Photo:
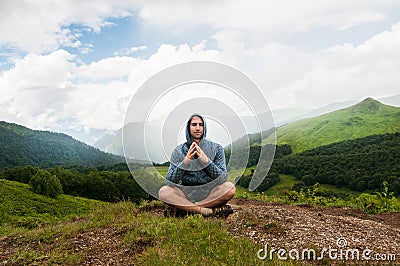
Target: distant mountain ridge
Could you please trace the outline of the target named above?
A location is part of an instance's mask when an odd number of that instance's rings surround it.
[[[355,105],[332,112],[316,117],[304,119],[282,126],[277,129],[276,136],[277,144],[289,144],[295,153],[301,152],[307,150],[320,146],[336,142],[369,136],[369,135],[378,134],[400,132],[400,108],[383,104],[378,101],[371,98],[368,98]],[[264,140],[262,144],[271,143],[273,135]]]
[[[306,119],[312,119],[354,106],[358,102],[352,101],[345,101],[343,102],[335,102],[310,111],[298,109],[288,109],[272,110],[273,115],[275,120],[275,124],[280,130],[290,128],[297,123]],[[104,151],[119,155],[123,155],[122,140],[122,128],[109,134],[104,136],[95,143],[94,146]],[[240,118],[248,131],[250,136],[257,134],[258,125],[254,124],[255,118],[245,116]],[[160,148],[161,143],[157,143],[160,145],[152,145],[151,149],[150,149],[153,154],[152,158],[156,158],[161,162],[167,160],[160,152],[159,146]],[[385,98],[381,100],[397,103],[400,98],[400,95],[396,95]],[[264,113],[259,115],[259,119],[268,119],[269,113]],[[125,126],[134,130],[140,129],[139,125],[127,125]],[[391,130],[387,131],[383,130],[376,130],[375,134],[394,132]],[[247,136],[242,136],[232,141],[235,142],[240,141]],[[280,144],[289,144],[290,140],[285,140]],[[317,147],[312,145],[306,145],[305,148],[312,148]],[[344,138],[339,138],[338,141],[349,139],[348,137]],[[356,137],[364,137],[363,133],[355,136]],[[157,139],[160,137],[154,136],[148,139]],[[153,133],[157,130],[149,130],[149,134]],[[270,128],[262,128],[263,131],[270,130]],[[324,143],[323,141],[322,145],[328,144],[332,142]],[[145,151],[142,151],[143,157],[144,158]],[[299,149],[299,151],[303,151],[305,149]],[[270,137],[268,141],[270,141],[272,137]],[[226,147],[229,148],[230,144]],[[380,121],[384,124],[384,121]],[[392,106],[391,106],[393,108],[397,108]]]
[[[77,140],[65,134],[46,131],[33,130],[17,124],[0,121],[0,169],[7,167],[21,166],[28,165],[46,167],[51,167],[57,165],[63,166],[72,165],[76,165],[97,166],[107,164],[112,164],[125,161],[124,157],[114,155],[106,153]]]
[[[400,94],[396,94],[398,95],[394,95],[386,97],[378,98],[378,102],[379,101],[384,104],[393,106],[400,107]]]
[[[122,144],[119,144],[114,147],[110,143],[106,143],[108,138],[111,142],[115,142],[109,137],[115,136],[118,130],[114,130],[101,128],[94,128],[72,127],[69,125],[76,123],[73,119],[69,118],[59,121],[59,125],[51,128],[44,125],[42,129],[46,130],[58,132],[66,134],[89,145],[99,148],[104,151],[119,155],[123,155],[121,150]],[[351,101],[335,102],[313,109],[286,108],[271,110],[273,115],[276,127],[277,127],[303,119],[317,116],[340,109],[347,107],[356,103],[358,101],[352,100]],[[392,96],[377,98],[377,100],[384,104],[400,107],[400,94],[392,95]],[[241,118],[248,129],[248,133],[255,133],[259,132],[258,124],[254,124],[254,117],[243,116]],[[270,114],[265,113],[260,115],[259,118],[262,119]],[[262,130],[267,130],[270,128],[262,128]],[[104,136],[105,140],[101,140]]]
[[[310,110],[306,110],[291,108],[272,110],[274,117],[276,127],[286,124],[297,121],[302,119],[315,117],[331,112],[341,109],[349,107],[358,103],[354,100],[350,100],[348,101],[336,102],[328,104],[318,108]],[[376,99],[382,103],[388,105],[394,106],[396,107],[400,107],[400,94],[389,96]]]

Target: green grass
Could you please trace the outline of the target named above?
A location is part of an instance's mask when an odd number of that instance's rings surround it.
[[[237,177],[243,175],[247,176],[251,174],[251,170],[255,170],[255,167],[249,167],[251,168],[246,168],[242,174],[241,171],[244,170],[233,168],[228,171],[228,181],[235,183],[236,176]]]
[[[168,171],[168,168],[170,167],[164,166],[156,166],[154,167],[161,176],[165,177]]]
[[[352,195],[357,196],[362,193],[360,192],[351,190],[345,187],[341,187],[339,188],[333,185],[327,184],[320,184],[318,191],[323,192],[325,192],[331,194],[345,194],[343,195],[350,194],[354,194]]]
[[[280,196],[284,196],[284,194],[285,190],[286,190],[290,191],[295,183],[298,182],[295,178],[296,177],[289,175],[285,175],[281,174],[279,175],[281,179],[280,182],[271,187],[263,193],[268,196],[276,196],[274,197]]]
[[[222,222],[218,220],[206,220],[199,216],[190,216],[185,219],[167,218],[154,218],[148,215],[139,216],[138,222],[143,225],[129,232],[126,237],[126,241],[131,245],[135,245],[139,239],[148,243],[155,243],[146,252],[135,260],[138,265],[254,265],[259,263],[256,253],[259,247],[247,239],[240,237],[234,237],[224,228]]]
[[[102,202],[64,195],[60,195],[55,199],[33,193],[28,185],[17,182],[0,179],[0,196],[1,200],[0,209],[0,237],[6,235],[12,231],[28,229],[62,221],[66,221],[74,217],[87,215],[94,206],[105,204]]]

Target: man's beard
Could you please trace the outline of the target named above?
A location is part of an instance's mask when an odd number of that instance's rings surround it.
[[[194,136],[196,135],[191,134],[191,138],[197,140],[201,140],[203,138],[203,134],[199,137]]]

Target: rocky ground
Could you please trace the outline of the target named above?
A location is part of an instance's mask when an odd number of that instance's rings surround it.
[[[284,249],[286,253],[282,251],[281,256],[289,258],[291,250],[292,257],[302,256],[302,252],[309,248],[316,251],[315,259],[319,258],[326,261],[344,261],[357,264],[357,261],[368,259],[373,264],[377,264],[377,260],[394,263],[395,265],[400,264],[400,213],[392,213],[377,215],[369,215],[357,210],[345,208],[335,208],[313,207],[309,205],[291,205],[279,203],[267,203],[238,199],[231,202],[235,210],[234,214],[230,215],[225,221],[229,231],[236,235],[246,236],[256,243],[264,250],[260,255],[265,256],[265,248],[267,244],[267,257],[271,256],[271,249]],[[273,251],[272,256],[278,258],[278,251]],[[309,251],[305,251],[305,257],[307,258]],[[357,249],[359,255],[357,259]]]

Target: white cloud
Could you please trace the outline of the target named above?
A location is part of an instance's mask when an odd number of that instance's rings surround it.
[[[349,44],[337,45],[316,54],[310,54],[304,58],[304,64],[301,76],[289,75],[287,80],[291,80],[293,86],[282,86],[280,90],[285,91],[292,106],[311,107],[319,106],[337,101],[357,100],[361,100],[366,97],[379,97],[397,94],[399,90],[400,78],[400,41],[400,22],[392,27],[390,31],[383,32],[374,36],[362,44],[355,46]],[[295,70],[292,63],[290,69],[287,63],[288,69]],[[280,53],[278,58],[285,58]]]
[[[2,96],[0,99],[0,103],[2,110],[1,116],[8,119],[11,115],[26,124],[38,127],[46,116],[50,123],[54,123],[54,116],[63,116],[63,103],[68,100],[68,96],[67,92],[71,84],[70,80],[76,68],[73,62],[74,56],[63,50],[60,50],[44,56],[35,54],[28,54],[25,58],[17,60],[14,68],[4,72],[0,77],[0,92]]]
[[[392,7],[400,5],[398,1],[391,1],[379,2],[371,0],[341,1],[320,1],[316,0],[300,1],[265,1],[251,0],[249,1],[209,1],[205,3],[201,1],[153,1],[146,4],[140,11],[140,17],[145,21],[150,24],[166,28],[176,27],[189,29],[197,25],[209,25],[216,29],[231,29],[251,31],[260,34],[277,32],[284,33],[300,31],[308,31],[313,29],[326,27],[341,30],[360,25],[360,24],[379,21],[386,17],[385,12],[389,11]]]
[[[93,45],[88,43],[85,43],[84,45],[79,48],[80,53],[84,54],[88,54],[92,51]]]
[[[119,51],[114,52],[114,55],[119,56],[129,55],[139,51],[143,51],[147,49],[147,46],[135,46],[137,47],[133,47],[117,50]]]
[[[129,16],[135,5],[121,2],[119,6],[115,5],[108,1],[81,1],[75,0],[54,2],[49,0],[35,1],[21,0],[23,1],[0,1],[0,44],[16,47],[28,52],[40,53],[55,50],[62,46],[76,47],[82,45],[79,41],[79,32],[74,32],[64,27],[73,24],[80,25],[95,32],[100,32],[103,27],[114,25],[105,19],[110,18],[117,18]]]
[[[125,57],[115,56],[117,57],[112,57],[101,59],[98,61],[93,62],[88,65],[83,65],[79,67],[79,71],[77,73],[77,78],[91,82],[101,83],[108,80],[119,79],[125,78],[131,73],[133,69],[137,68],[140,60],[133,57],[123,56]]]
[[[267,99],[272,109],[276,109],[288,107],[293,107],[309,109],[319,107],[337,101],[360,100],[366,97],[380,97],[398,94],[400,63],[400,23],[392,26],[391,30],[377,34],[359,45],[341,44],[316,52],[291,45],[274,42],[266,43],[259,47],[247,47],[243,37],[235,31],[221,31],[214,35],[218,46],[221,50],[221,55],[232,60],[239,69],[252,78],[262,91]]]
[[[46,55],[29,54],[15,63],[15,67],[2,74],[2,84],[1,88],[4,89],[5,87],[10,88],[8,91],[11,91],[11,88],[27,89],[41,87],[65,87],[69,84],[68,80],[70,77],[75,65],[72,62],[75,56],[63,50],[59,50]]]

